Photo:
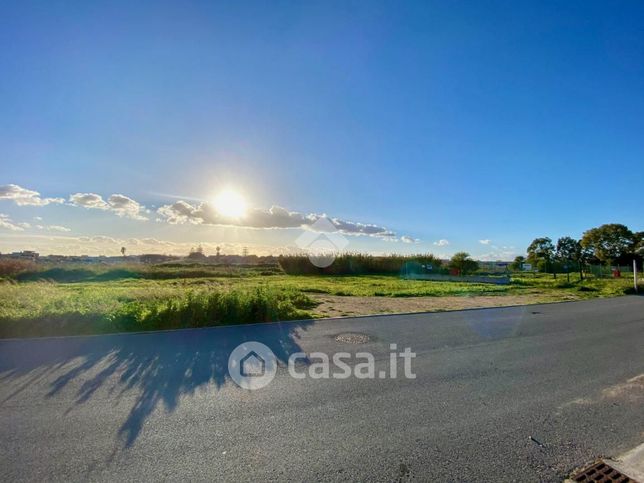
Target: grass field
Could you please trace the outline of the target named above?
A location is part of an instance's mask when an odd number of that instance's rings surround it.
[[[557,301],[621,295],[633,285],[630,279],[595,279],[580,281],[576,274],[569,283],[560,275],[556,280],[550,275],[521,275],[513,277],[510,285],[501,285],[405,280],[393,275],[334,276],[324,275],[286,275],[269,268],[172,267],[138,269],[131,267],[93,269],[72,267],[64,269],[56,268],[6,279],[0,282],[0,337],[99,333],[192,327],[311,318],[326,315],[316,309],[320,296],[411,298],[416,297],[484,297],[495,297],[499,305],[506,305],[505,298],[529,295],[533,301]]]

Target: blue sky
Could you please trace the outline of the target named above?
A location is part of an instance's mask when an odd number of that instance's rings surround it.
[[[65,202],[17,204],[15,198],[0,199],[0,251],[33,247],[45,252],[69,250],[115,252],[125,242],[135,252],[152,250],[142,239],[166,243],[159,251],[183,250],[192,243],[221,244],[232,252],[244,245],[265,253],[294,245],[299,228],[246,229],[242,220],[232,227],[188,217],[175,224],[155,211],[183,199],[195,209],[226,188],[236,189],[259,214],[275,205],[303,215],[315,214],[384,228],[396,236],[364,235],[365,229],[348,229],[349,249],[377,252],[431,252],[447,255],[462,249],[482,258],[507,258],[522,252],[535,236],[579,236],[587,228],[615,221],[641,231],[644,174],[644,2],[530,2],[458,1],[430,2],[42,2],[0,3],[0,185],[13,184]],[[99,194],[107,205],[91,208],[69,199],[74,193]],[[133,217],[131,207],[106,203],[111,194],[123,194],[146,210]],[[97,246],[92,240],[102,236],[116,241]]]

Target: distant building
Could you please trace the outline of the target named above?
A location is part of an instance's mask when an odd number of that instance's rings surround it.
[[[11,252],[13,253],[3,255],[4,258],[8,258],[21,260],[38,261],[39,257],[39,253],[34,251],[25,250],[18,252]]]
[[[141,263],[151,264],[160,263],[179,259],[178,257],[169,255],[157,254],[141,254],[138,258]]]

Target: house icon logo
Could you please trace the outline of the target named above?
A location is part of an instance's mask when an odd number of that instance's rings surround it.
[[[245,356],[240,360],[240,374],[244,377],[262,377],[265,373],[266,363],[262,357],[254,351],[251,351]]]
[[[245,389],[255,390],[264,387],[270,383],[273,379],[277,370],[277,360],[270,348],[263,344],[255,341],[249,341],[241,344],[233,350],[229,357],[228,364],[228,371],[231,378],[236,384]]]
[[[333,264],[338,253],[345,249],[349,242],[346,237],[341,234],[335,224],[326,216],[322,216],[311,225],[297,238],[295,242],[298,247],[306,252],[311,263],[318,268],[325,268]]]

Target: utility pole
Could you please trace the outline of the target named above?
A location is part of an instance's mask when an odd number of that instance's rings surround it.
[[[637,262],[635,258],[633,260],[633,269],[634,285],[634,289],[636,293],[638,290],[637,270]]]

